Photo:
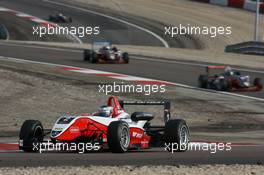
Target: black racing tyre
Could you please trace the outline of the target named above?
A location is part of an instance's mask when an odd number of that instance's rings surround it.
[[[49,15],[49,21],[53,21],[53,16],[51,15]]]
[[[231,89],[231,85],[229,81],[225,79],[221,79],[219,82],[219,87],[221,88],[217,90],[226,91],[230,91]]]
[[[263,84],[261,79],[259,78],[255,78],[253,84],[255,86],[259,89],[263,89]]]
[[[166,145],[170,145],[168,151],[172,151],[172,147],[175,152],[183,152],[187,151],[190,138],[189,129],[185,121],[181,119],[174,119],[176,120],[171,120],[167,122],[165,126],[164,139]]]
[[[73,21],[71,17],[68,18],[69,23],[72,23]]]
[[[90,60],[91,63],[97,63],[98,61],[98,56],[96,52],[92,52]]]
[[[85,61],[90,61],[91,57],[91,51],[89,50],[84,50],[83,54],[84,60]]]
[[[107,136],[107,140],[109,148],[113,153],[123,153],[127,151],[129,147],[130,141],[130,131],[127,123],[123,121],[115,121],[111,123],[110,124],[108,127]]]
[[[122,57],[125,63],[129,63],[129,54],[126,52],[125,51],[122,55]]]
[[[205,88],[206,90],[208,83],[208,76],[206,75],[200,75],[198,79],[198,83],[200,88]]]
[[[44,135],[43,127],[40,121],[36,120],[26,120],[23,124],[20,130],[19,139],[19,149],[24,151],[27,152],[38,152],[39,144],[43,141]]]

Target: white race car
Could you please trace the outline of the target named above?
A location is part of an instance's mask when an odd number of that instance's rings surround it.
[[[91,49],[85,49],[83,55],[84,53],[84,61],[90,61],[91,63],[106,64],[108,63],[113,64],[128,64],[129,62],[129,55],[127,52],[123,52],[116,47],[111,45],[109,42],[94,42]]]

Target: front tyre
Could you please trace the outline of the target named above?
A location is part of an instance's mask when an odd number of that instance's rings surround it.
[[[49,15],[49,21],[53,22],[54,19],[52,15]]]
[[[129,54],[126,52],[125,51],[122,55],[124,61],[127,65],[129,62]]]
[[[129,147],[130,143],[130,131],[127,123],[123,121],[115,121],[111,123],[110,124],[108,127],[107,136],[107,140],[109,148],[113,153],[123,153],[127,151]]]
[[[84,60],[85,61],[90,61],[91,57],[91,51],[89,50],[84,50],[83,54]]]
[[[198,85],[201,89],[202,88],[206,89],[208,84],[208,76],[206,75],[200,75],[198,79]]]
[[[27,152],[38,152],[39,150],[40,143],[43,141],[44,135],[43,127],[40,121],[36,120],[26,120],[23,124],[20,131],[19,138],[19,149],[24,151]]]
[[[262,90],[263,88],[263,84],[260,78],[255,78],[253,84],[255,86],[259,89]]]
[[[171,152],[172,150],[178,152],[183,152],[187,151],[190,138],[189,129],[185,121],[181,119],[177,119],[175,120],[171,120],[167,122],[165,126],[164,139],[166,145],[170,145],[168,150],[167,148],[167,150]]]

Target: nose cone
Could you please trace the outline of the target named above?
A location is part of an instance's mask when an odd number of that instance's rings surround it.
[[[50,134],[51,138],[56,138],[65,132],[67,129],[68,128],[73,124],[76,117],[77,116],[63,116],[59,118],[56,122],[52,129],[52,130]]]

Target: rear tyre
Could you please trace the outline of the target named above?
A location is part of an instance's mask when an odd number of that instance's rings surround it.
[[[167,122],[165,126],[164,139],[166,145],[170,145],[169,148],[166,149],[171,152],[172,150],[178,152],[185,152],[188,148],[188,146],[190,138],[189,133],[189,129],[185,121],[181,119],[177,119],[175,120],[171,120]]]
[[[126,52],[125,51],[122,55],[123,59],[125,63],[129,63],[129,54]]]
[[[107,140],[109,148],[113,153],[123,153],[127,151],[129,147],[130,141],[130,131],[127,123],[123,121],[115,121],[111,123],[110,124],[108,127],[107,136]]]
[[[84,61],[90,61],[91,57],[91,51],[89,50],[84,50],[83,54],[84,58]]]
[[[263,84],[261,79],[259,78],[255,78],[253,84],[255,86],[259,89],[263,89]]]
[[[206,75],[200,75],[198,81],[199,87],[201,88],[205,88],[206,89],[207,88],[208,80],[208,76]]]
[[[219,87],[220,85],[219,89],[220,88],[219,90],[224,91],[230,91],[231,89],[231,85],[229,81],[225,79],[221,79],[219,82]]]
[[[38,149],[40,145],[39,144],[43,141],[44,135],[43,127],[40,121],[36,120],[26,120],[23,124],[20,131],[19,138],[19,149],[24,151],[27,152],[37,152],[40,150]]]
[[[90,60],[91,63],[97,63],[98,61],[98,56],[96,52],[92,52]]]

